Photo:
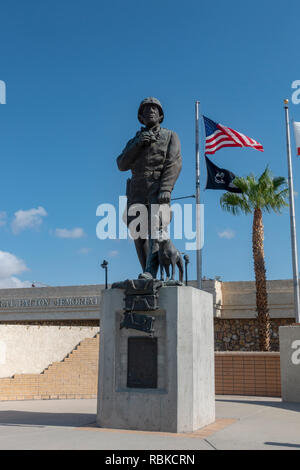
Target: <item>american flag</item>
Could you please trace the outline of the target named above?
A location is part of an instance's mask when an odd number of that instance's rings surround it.
[[[214,154],[215,152],[223,147],[250,147],[260,151],[264,151],[263,146],[253,139],[248,137],[243,134],[232,129],[217,123],[208,118],[203,115],[206,135],[205,154]]]

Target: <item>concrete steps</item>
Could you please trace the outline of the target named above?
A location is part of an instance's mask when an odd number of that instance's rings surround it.
[[[99,333],[92,338],[87,338],[82,341],[60,362],[55,362],[51,364],[39,374],[17,374],[9,378],[0,378],[0,400],[16,400],[49,399],[96,398],[97,394],[98,365],[99,345]]]

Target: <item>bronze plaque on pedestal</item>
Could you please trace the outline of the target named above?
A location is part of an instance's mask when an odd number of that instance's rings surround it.
[[[157,388],[157,338],[141,337],[130,337],[128,340],[128,357],[127,380],[127,388]]]

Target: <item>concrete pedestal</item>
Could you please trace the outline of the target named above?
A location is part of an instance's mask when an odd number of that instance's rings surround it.
[[[130,339],[140,337],[149,338],[149,334],[131,329],[120,329],[120,323],[123,317],[124,291],[120,289],[111,289],[104,292],[101,309],[97,423],[100,427],[152,431],[179,432],[191,432],[215,421],[213,306],[212,295],[191,287],[162,287],[159,292],[159,310],[144,313],[155,317],[154,328],[154,337],[157,342],[157,388],[129,388],[127,380],[128,356],[128,343]]]
[[[283,401],[300,403],[300,324],[289,326],[284,326],[279,328],[280,350],[281,385],[282,397]]]

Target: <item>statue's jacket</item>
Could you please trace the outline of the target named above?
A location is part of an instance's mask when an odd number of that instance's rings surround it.
[[[181,169],[182,163],[180,144],[179,138],[175,132],[158,126],[154,129],[148,130],[144,128],[137,132],[136,136],[128,142],[121,154],[117,159],[118,168],[122,171],[132,170],[132,177],[127,186],[128,205],[137,203],[142,204],[156,204],[159,191],[172,191]],[[151,134],[151,144],[143,146],[138,145],[139,138],[142,132],[146,132]]]

